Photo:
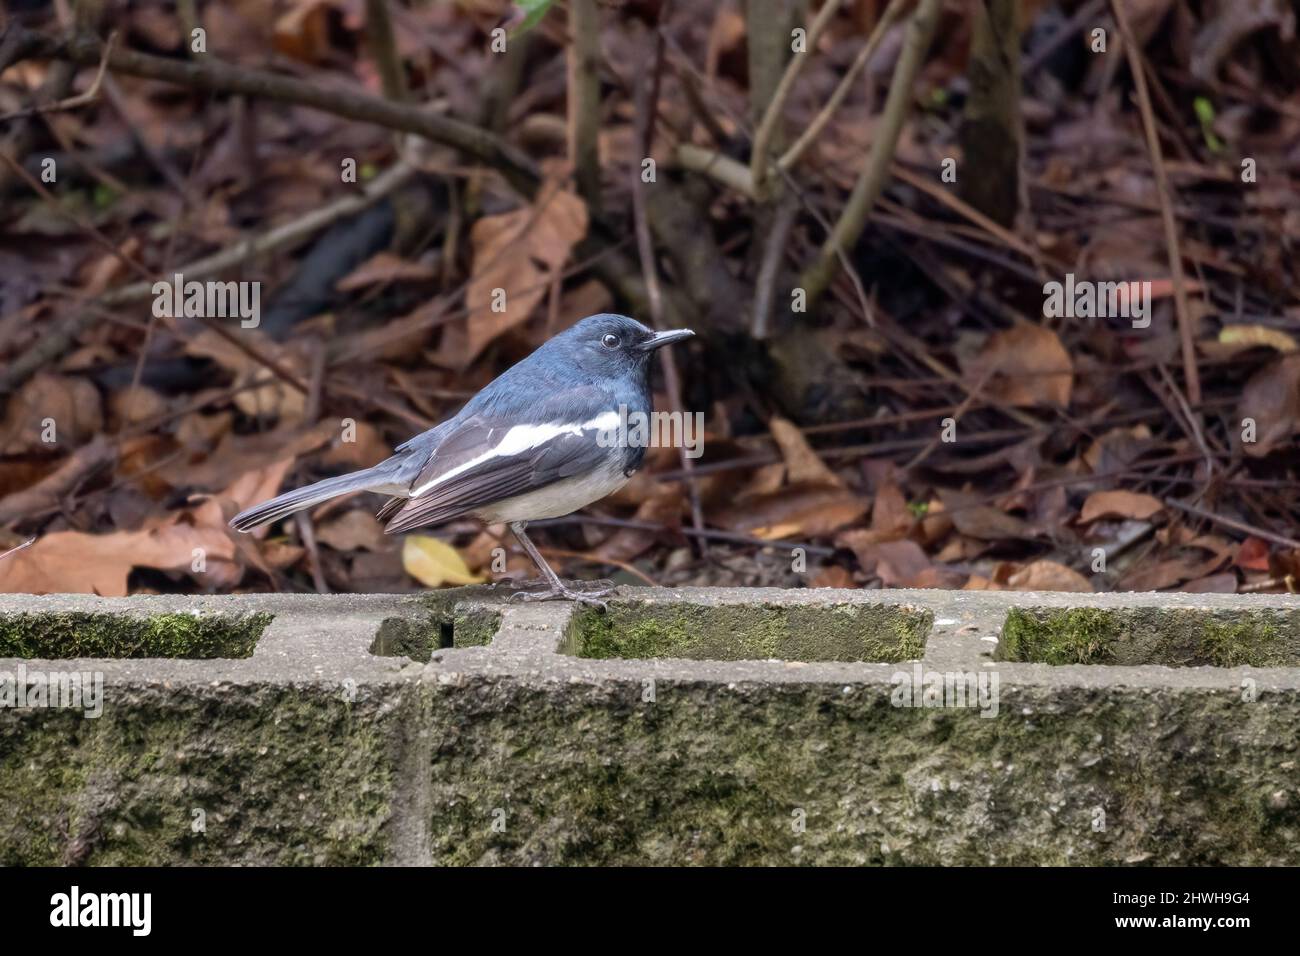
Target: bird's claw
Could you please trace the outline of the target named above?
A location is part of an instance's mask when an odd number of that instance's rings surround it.
[[[607,603],[599,599],[614,593],[615,587],[611,586],[582,591],[561,584],[542,591],[516,591],[510,596],[511,601],[529,602],[555,600],[567,600],[608,611]]]

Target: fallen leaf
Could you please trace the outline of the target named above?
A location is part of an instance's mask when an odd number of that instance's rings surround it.
[[[242,387],[231,400],[247,416],[301,420],[305,408],[306,396],[266,366],[211,329],[205,329],[186,341],[185,351],[190,355],[210,359],[234,374],[236,387]],[[250,345],[267,358],[303,378],[303,364],[292,349],[279,345],[254,330],[241,330],[241,334],[249,336]]]
[[[660,537],[659,531],[642,528],[620,528],[590,553],[591,560],[621,563],[628,562],[639,556],[653,546]],[[680,485],[659,483],[655,487],[653,493],[642,501],[634,515],[634,521],[674,528],[678,522],[683,502],[683,493]]]
[[[1270,547],[1268,543],[1257,537],[1252,536],[1245,539],[1238,547],[1234,563],[1237,566],[1247,570],[1265,571],[1269,570],[1269,559]]]
[[[1240,440],[1246,419],[1252,419],[1255,429],[1255,441],[1241,441],[1241,449],[1248,457],[1265,457],[1278,445],[1287,441],[1300,426],[1300,353],[1292,353],[1259,370],[1251,377],[1242,390],[1237,419],[1243,423],[1242,427],[1230,430]]]
[[[1272,348],[1282,353],[1296,352],[1297,344],[1294,338],[1279,329],[1255,324],[1257,325],[1226,325],[1219,333],[1218,341],[1223,344],[1248,347],[1255,346],[1264,346]]]
[[[324,522],[316,528],[316,537],[319,542],[337,551],[354,551],[363,549],[374,551],[383,550],[385,545],[391,542],[391,538],[384,534],[382,525],[371,513],[357,509],[352,509],[328,521]]]
[[[780,450],[785,463],[788,484],[799,484],[824,485],[832,487],[843,487],[844,483],[822,460],[811,447],[798,427],[780,416],[773,416],[769,423],[770,431]]]
[[[429,587],[440,587],[444,585],[465,585],[483,582],[484,578],[471,574],[465,562],[452,546],[435,538],[419,535],[408,535],[403,542],[402,555],[402,565],[410,575]]]
[[[341,292],[349,292],[377,284],[386,284],[404,281],[430,281],[436,278],[436,271],[427,264],[407,260],[391,252],[380,251],[337,282],[335,288]]]
[[[562,270],[574,245],[585,237],[588,224],[587,208],[581,199],[552,182],[541,190],[533,205],[499,215],[482,217],[474,223],[470,236],[473,252],[473,267],[465,298],[470,312],[463,354],[455,357],[457,364],[467,365],[495,338],[526,321]]]
[[[961,534],[984,541],[998,541],[1009,538],[1031,540],[1034,536],[1025,522],[990,505],[976,504],[979,499],[975,496],[960,492],[944,491],[943,498],[946,508],[945,513]]]
[[[965,377],[972,387],[988,376],[982,392],[994,401],[1019,406],[1045,405],[1063,407],[1069,406],[1073,380],[1073,364],[1069,354],[1054,331],[1037,325],[1020,324],[990,335],[977,355],[966,362]]]
[[[1080,522],[1087,523],[1103,517],[1116,517],[1140,520],[1145,520],[1164,510],[1164,504],[1154,496],[1122,490],[1093,492],[1086,498],[1080,513]]]
[[[1078,572],[1062,564],[1048,560],[1038,560],[1011,574],[1006,583],[1012,590],[1043,591],[1088,592],[1094,590],[1088,579]]]
[[[8,456],[34,449],[50,451],[75,447],[85,443],[103,430],[103,417],[99,392],[88,379],[40,372],[27,382],[8,402],[4,420],[0,427],[0,449]]]
[[[866,513],[866,505],[859,497],[846,489],[816,486],[791,486],[774,493],[756,497],[719,513],[714,518],[721,527],[769,540],[803,536],[814,536],[831,533],[861,518]]]
[[[73,531],[55,532],[40,538],[31,546],[0,562],[0,593],[86,593],[109,597],[126,596],[129,575],[135,566],[168,570],[190,569],[198,548],[205,557],[234,558],[234,548],[228,536],[220,530],[187,524],[174,519],[154,529],[97,535]]]
[[[1207,576],[1186,582],[1181,589],[1185,592],[1194,593],[1236,593],[1238,582],[1235,574],[1229,572]]]
[[[814,588],[854,589],[857,585],[851,572],[839,565],[830,565],[820,569],[816,575],[810,580],[808,586]]]
[[[846,532],[837,539],[837,543],[853,550],[864,572],[879,577],[886,587],[912,587],[917,579],[931,567],[931,562],[919,545],[909,540],[878,542],[867,541],[851,532]]]

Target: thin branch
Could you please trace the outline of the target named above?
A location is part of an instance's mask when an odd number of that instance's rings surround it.
[[[646,203],[646,184],[641,175],[641,166],[635,156],[631,171],[635,229],[640,262],[647,292],[653,327],[658,330],[665,329],[663,301]],[[650,75],[638,77],[635,90],[635,123],[637,138],[642,154],[648,156],[652,149],[664,57],[663,33],[657,33]],[[684,412],[681,378],[672,350],[663,348],[659,353],[672,412]],[[697,485],[692,476],[694,461],[687,456],[685,446],[678,449],[681,466],[688,476],[687,485],[693,528],[703,529],[703,510]],[[672,0],[667,0],[659,14],[661,22],[668,16]]]
[[[83,93],[47,105],[37,105],[0,116],[0,123],[30,116],[71,110],[96,101],[102,85],[110,56],[117,37],[117,31],[112,31],[104,47],[104,52],[100,59],[99,66],[91,86]]]
[[[677,165],[689,171],[701,173],[709,176],[721,184],[751,198],[756,198],[750,170],[738,161],[707,148],[687,143],[677,145],[674,156]]]
[[[417,105],[398,103],[339,85],[326,86],[262,70],[227,64],[209,55],[195,62],[177,60],[116,48],[107,57],[109,71],[167,82],[199,90],[256,97],[296,104],[347,118],[415,134],[449,146],[500,171],[516,189],[531,198],[540,183],[540,174],[532,159],[492,133],[459,120],[429,111]],[[104,56],[103,45],[94,37],[54,38],[13,23],[0,35],[0,69],[25,58],[55,58],[88,65],[96,63]]]
[[[1192,324],[1176,224],[1171,203],[1172,191],[1167,177],[1158,137],[1140,51],[1121,2],[1112,1],[1111,6],[1121,33],[1137,96],[1157,189],[1173,285],[1188,399],[1192,405],[1200,404],[1202,395],[1193,338]]]
[[[1212,512],[1178,499],[1168,498],[1165,502],[1183,511],[1214,523],[1273,543],[1294,550],[1300,550],[1300,541]]]
[[[846,97],[858,74],[867,64],[890,27],[901,17],[905,0],[890,0],[889,5],[883,13],[866,42],[828,100],[808,127],[777,161],[778,168],[788,170],[798,161],[811,143],[815,140]]]
[[[822,35],[842,4],[842,0],[828,0],[807,29],[807,52],[792,56],[754,135],[749,172],[756,191],[761,193],[765,187],[769,147],[781,118],[785,102],[798,76]],[[752,32],[758,24],[747,24]]]
[[[781,202],[773,219],[771,230],[764,244],[763,254],[756,282],[751,333],[753,338],[760,341],[769,337],[771,325],[772,304],[776,285],[790,232],[797,217],[800,203],[797,197],[790,195]]]
[[[914,94],[914,83],[929,46],[943,0],[920,0],[917,10],[909,22],[903,48],[892,78],[889,92],[868,159],[834,229],[824,244],[817,259],[803,274],[799,285],[806,290],[809,307],[818,301],[830,283],[840,255],[853,247],[865,226],[871,207],[882,190],[903,124],[909,111]]]

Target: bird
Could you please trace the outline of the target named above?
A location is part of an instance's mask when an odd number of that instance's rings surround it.
[[[290,491],[236,514],[229,526],[243,533],[341,495],[367,490],[390,497],[377,514],[390,535],[438,525],[469,514],[488,524],[507,524],[548,585],[543,592],[518,591],[513,597],[523,600],[566,600],[602,607],[612,588],[579,591],[565,584],[543,558],[525,531],[528,521],[565,516],[620,489],[643,463],[646,442],[627,438],[641,433],[625,425],[654,411],[649,381],[650,360],[658,349],[695,335],[689,328],[657,332],[626,315],[603,313],[586,317],[551,338],[484,387],[451,418],[397,446],[393,455],[376,465]]]

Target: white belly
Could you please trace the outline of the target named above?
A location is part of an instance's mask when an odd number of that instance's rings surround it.
[[[622,473],[621,456],[612,456],[609,465],[583,475],[559,481],[545,487],[494,503],[476,511],[476,516],[487,523],[523,521],[559,517],[569,514],[618,490],[630,479]]]

